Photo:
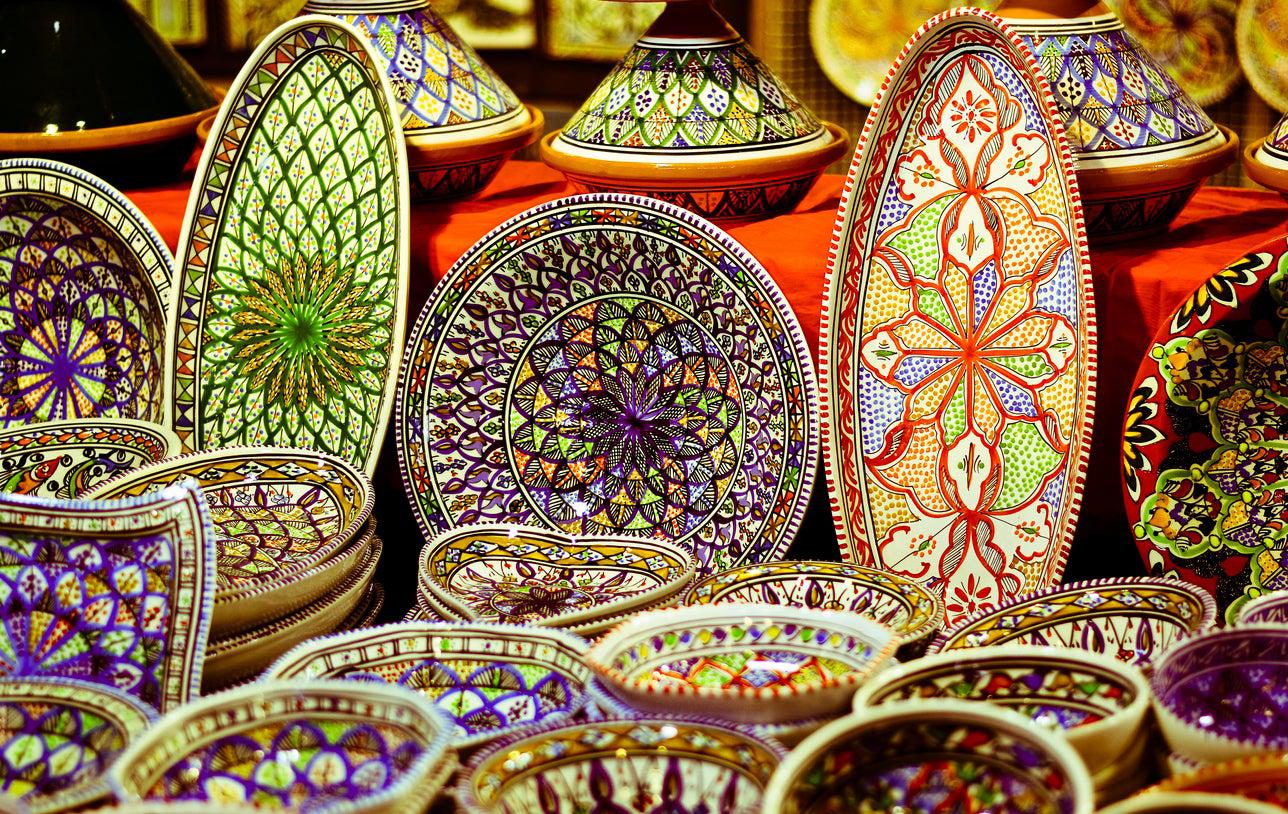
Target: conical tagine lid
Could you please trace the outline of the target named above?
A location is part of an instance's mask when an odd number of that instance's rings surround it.
[[[1288,196],[1288,115],[1284,115],[1264,139],[1251,143],[1244,152],[1243,161],[1246,174],[1257,183]]]

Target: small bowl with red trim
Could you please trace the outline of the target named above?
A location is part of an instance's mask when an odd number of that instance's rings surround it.
[[[848,707],[855,691],[867,678],[890,662],[902,639],[887,627],[860,615],[767,604],[731,604],[668,609],[643,613],[617,626],[592,647],[585,658],[609,692],[636,709],[660,712],[687,712],[747,723],[778,723],[839,714]]]

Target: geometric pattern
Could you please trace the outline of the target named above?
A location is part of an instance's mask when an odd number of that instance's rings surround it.
[[[839,661],[798,653],[770,650],[747,649],[736,652],[679,660],[655,668],[649,677],[655,680],[662,686],[672,682],[699,688],[738,689],[758,690],[777,687],[824,686],[835,683],[838,677],[851,671],[851,666]]]
[[[67,422],[47,422],[0,431],[0,492],[24,494],[63,499],[81,497],[98,485],[122,473],[167,457],[177,450],[177,443],[172,434],[151,423],[122,419],[78,419]]]
[[[228,93],[201,167],[180,243],[180,290],[176,305],[173,425],[186,450],[242,443],[304,447],[330,452],[367,470],[373,469],[391,404],[396,360],[401,353],[407,256],[405,156],[382,71],[369,44],[342,22],[294,22],[260,47],[240,85]]]
[[[1235,37],[1236,0],[1110,0],[1109,5],[1119,15],[1128,31],[1140,43],[1142,52],[1157,61],[1197,105],[1212,105],[1227,97],[1241,83],[1243,71],[1237,60]]]

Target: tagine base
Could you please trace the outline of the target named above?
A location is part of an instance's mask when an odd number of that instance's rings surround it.
[[[492,182],[501,168],[516,152],[529,146],[539,139],[544,128],[544,117],[540,110],[530,105],[525,105],[527,115],[518,126],[457,142],[447,141],[436,135],[422,136],[407,134],[406,141],[412,200],[417,202],[454,200],[468,197],[480,192]]]
[[[1251,180],[1264,187],[1280,194],[1281,198],[1288,202],[1288,168],[1279,168],[1263,162],[1257,157],[1265,142],[1264,137],[1248,145],[1243,152],[1243,166],[1246,174]]]

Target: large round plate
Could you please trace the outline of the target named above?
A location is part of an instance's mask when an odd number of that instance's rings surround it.
[[[1278,237],[1220,270],[1185,301],[1159,332],[1141,364],[1128,405],[1123,439],[1125,500],[1140,553],[1151,572],[1177,575],[1213,592],[1227,621],[1233,622],[1243,604],[1265,592],[1288,588],[1288,561],[1284,547],[1288,505],[1288,351],[1288,241]]]
[[[0,161],[0,330],[0,427],[84,417],[134,418],[160,422],[164,411],[166,317],[173,260],[167,247],[138,209],[106,182],[73,167],[53,161],[18,159]]]
[[[1167,71],[1198,105],[1210,105],[1225,99],[1240,83],[1243,75],[1238,62],[1234,33],[1236,8],[1235,0],[1109,0],[1109,4],[1118,15],[1127,29],[1153,58]]]
[[[1089,442],[1094,381],[1094,322],[1085,238],[1070,154],[1050,91],[1027,48],[989,13],[955,9],[928,21],[904,50],[865,126],[840,209],[820,331],[824,458],[843,558],[918,580],[944,596],[948,623],[1059,579],[1074,530]]]
[[[1238,57],[1249,82],[1257,93],[1269,104],[1280,111],[1288,111],[1288,66],[1281,57],[1288,49],[1288,8],[1276,0],[1240,0],[1235,30]]]
[[[445,528],[478,523],[522,523],[547,526],[575,536],[644,536],[681,541],[696,551],[703,572],[776,558],[791,543],[808,498],[816,465],[817,431],[812,360],[791,307],[764,268],[724,231],[682,209],[648,199],[608,194],[571,197],[536,207],[499,226],[457,261],[423,310],[412,333],[402,371],[397,436],[404,483],[426,538]]]
[[[175,431],[188,451],[245,443],[320,448],[373,472],[392,404],[405,321],[408,250],[408,181],[403,137],[382,62],[367,40],[342,21],[307,15],[280,27],[261,44],[229,91],[214,124],[197,175],[179,243],[178,285],[173,322],[174,387],[169,411]]]
[[[157,462],[174,454],[180,444],[171,431],[150,422],[125,419],[77,419],[72,421],[49,422],[0,430],[0,491],[63,499],[80,497],[98,484],[143,465]]]

